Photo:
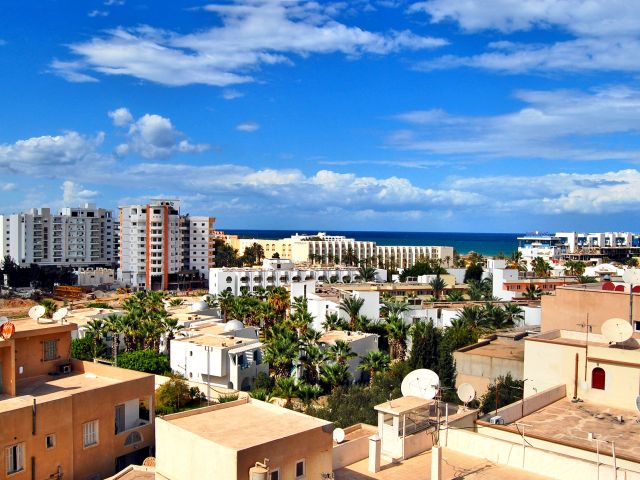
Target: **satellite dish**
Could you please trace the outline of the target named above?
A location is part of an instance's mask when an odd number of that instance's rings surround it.
[[[61,321],[65,318],[68,313],[68,308],[64,307],[55,312],[52,317],[53,317],[53,320],[57,321]]]
[[[475,398],[476,394],[474,387],[468,383],[464,383],[459,386],[457,390],[457,394],[459,398],[465,405],[470,402]]]
[[[4,324],[8,322],[10,320],[7,317],[3,316],[1,317],[0,318],[0,327]]]
[[[635,285],[640,284],[640,269],[633,268],[629,268],[623,272],[622,277],[623,281],[628,284]]]
[[[603,323],[601,330],[603,336],[605,336],[610,343],[616,343],[623,342],[631,338],[633,331],[631,324],[626,320],[619,318],[611,318]]]
[[[425,399],[433,399],[437,393],[439,385],[439,378],[437,374],[431,370],[427,369],[418,369],[409,373],[403,380],[401,386],[401,391],[404,396],[413,396]]]
[[[8,340],[14,335],[15,331],[15,326],[14,324],[10,322],[5,322],[0,328],[0,336],[5,339],[3,340]],[[19,368],[22,369],[22,367]]]
[[[333,440],[337,443],[342,443],[345,439],[345,435],[346,437],[345,431],[341,428],[335,428],[333,432]]]
[[[36,305],[36,306],[31,307],[28,313],[29,317],[37,321],[45,314],[46,310],[44,306],[40,305]]]

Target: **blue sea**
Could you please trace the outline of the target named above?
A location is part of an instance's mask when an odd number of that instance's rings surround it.
[[[379,245],[419,245],[452,246],[462,255],[472,251],[488,256],[493,256],[502,252],[508,255],[517,249],[517,237],[523,234],[517,233],[471,233],[449,232],[393,232],[371,231],[325,231],[329,235],[341,235],[363,241],[372,241]],[[297,233],[314,235],[317,231],[269,230],[235,230],[225,229],[225,233],[238,235],[242,238],[273,239],[279,239],[289,237]]]

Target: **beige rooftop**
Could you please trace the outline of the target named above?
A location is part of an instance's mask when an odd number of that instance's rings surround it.
[[[163,417],[165,421],[222,446],[236,450],[242,450],[305,432],[310,430],[324,427],[331,431],[332,423],[293,411],[255,400],[246,398],[231,402]]]
[[[436,402],[434,401],[412,396],[405,396],[385,402],[374,407],[376,411],[398,415],[417,409],[424,408]]]
[[[230,336],[216,335],[196,335],[196,336],[177,339],[177,341],[195,344],[196,345],[209,346],[219,348],[232,348],[255,343],[259,343],[258,339],[252,338],[243,338]]]
[[[322,343],[333,344],[338,340],[350,342],[373,336],[375,334],[359,332],[344,331],[338,330],[333,330],[325,333],[321,336],[319,341]]]

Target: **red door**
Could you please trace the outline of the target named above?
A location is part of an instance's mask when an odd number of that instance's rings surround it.
[[[596,389],[600,389],[605,390],[605,372],[601,367],[595,367],[592,372],[592,388]]]

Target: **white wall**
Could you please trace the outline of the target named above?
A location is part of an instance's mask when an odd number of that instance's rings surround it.
[[[494,296],[502,300],[512,300],[516,296],[516,292],[507,291],[503,287],[503,283],[506,281],[510,281],[517,280],[519,274],[517,269],[506,269],[496,268],[492,270],[493,278],[493,296]]]
[[[538,306],[522,306],[524,313],[524,324],[527,326],[541,326],[541,315],[542,309]]]

